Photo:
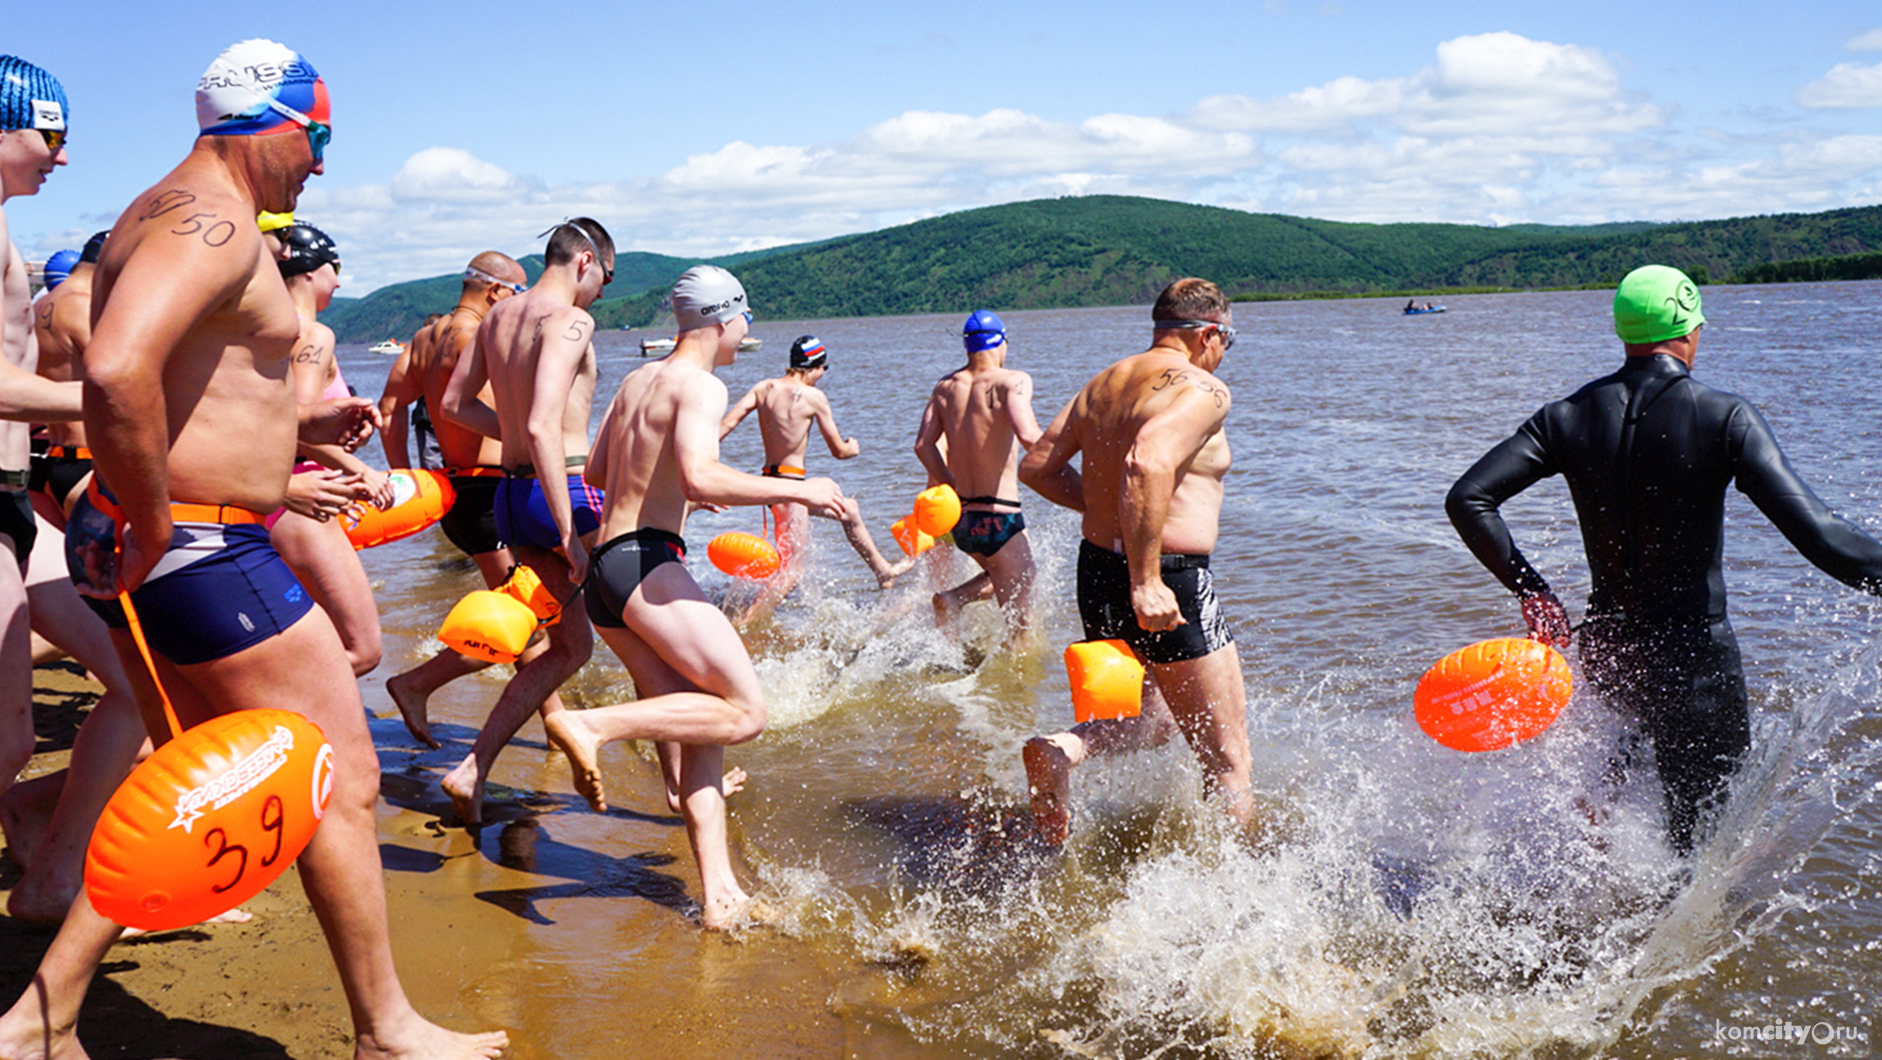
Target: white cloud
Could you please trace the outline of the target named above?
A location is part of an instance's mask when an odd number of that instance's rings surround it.
[[[1846,63],[1837,65],[1821,78],[1797,91],[1797,101],[1803,106],[1812,108],[1861,109],[1882,107],[1882,64],[1868,65]]]
[[[400,201],[473,202],[494,202],[512,199],[525,188],[523,183],[502,168],[477,158],[467,151],[458,148],[430,147],[411,156],[393,179],[390,193]]]
[[[1874,29],[1852,39],[1845,44],[1846,49],[1852,51],[1882,51],[1882,29]]]
[[[1104,114],[1065,122],[1006,107],[975,115],[919,110],[885,118],[845,140],[816,144],[733,143],[685,158],[651,179],[551,186],[512,174],[459,148],[431,147],[412,156],[388,185],[309,187],[300,211],[340,238],[354,289],[453,270],[483,248],[524,254],[539,249],[539,232],[567,215],[601,218],[623,249],[708,256],[871,230],[960,209],[1059,195],[1131,194],[1341,220],[1588,223],[1618,220],[1672,220],[1826,208],[1875,201],[1882,183],[1882,137],[1789,131],[1780,139],[1677,127],[1667,106],[1629,92],[1609,57],[1593,49],[1497,31],[1438,43],[1431,65],[1398,78],[1341,77],[1272,99],[1216,95],[1177,115]]]

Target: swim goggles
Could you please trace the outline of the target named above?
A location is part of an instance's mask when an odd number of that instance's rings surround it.
[[[307,135],[314,165],[323,163],[325,147],[330,143],[332,132],[330,127],[269,96],[266,103],[270,108],[304,129]]]
[[[1231,326],[1214,321],[1171,319],[1153,319],[1153,330],[1215,328],[1221,336],[1225,352],[1234,345],[1236,330]]]
[[[492,285],[508,289],[516,294],[524,293],[527,289],[527,285],[502,280],[473,266],[464,270],[464,278],[482,281]]]
[[[56,155],[63,147],[68,140],[69,132],[63,129],[36,129],[43,137],[50,154]]]

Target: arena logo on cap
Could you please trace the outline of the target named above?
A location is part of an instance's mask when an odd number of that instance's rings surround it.
[[[31,103],[33,116],[33,130],[64,130],[66,126],[62,103],[55,101],[33,99]]]
[[[711,316],[716,315],[744,302],[746,296],[742,293],[720,302],[699,307],[697,312],[704,316]]]

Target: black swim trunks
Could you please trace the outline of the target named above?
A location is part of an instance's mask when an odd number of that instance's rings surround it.
[[[495,506],[496,494],[503,479],[501,468],[480,468],[449,469],[448,476],[455,492],[455,501],[438,524],[449,541],[469,557],[496,551],[502,546],[496,526]]]
[[[1122,639],[1147,663],[1174,663],[1203,657],[1231,644],[1235,638],[1221,614],[1206,555],[1164,554],[1161,558],[1162,579],[1175,595],[1184,624],[1167,631],[1145,631],[1139,624],[1131,601],[1128,559],[1122,555],[1081,540],[1077,578],[1079,610],[1086,640]]]
[[[594,626],[609,628],[626,628],[622,615],[628,600],[646,577],[664,564],[685,561],[685,543],[680,536],[661,529],[645,528],[617,536],[602,544],[591,554],[589,574],[584,584],[586,612]]]
[[[38,530],[30,499],[24,488],[9,488],[0,493],[0,535],[5,535],[12,540],[17,561],[23,570],[29,560]]]
[[[1026,528],[1023,515],[1017,512],[1005,513],[978,511],[964,511],[952,533],[954,543],[963,552],[990,557],[999,552],[1008,541]]]
[[[93,464],[90,451],[83,447],[59,445],[51,445],[42,453],[34,453],[28,489],[46,495],[63,509],[68,498],[93,470]]]

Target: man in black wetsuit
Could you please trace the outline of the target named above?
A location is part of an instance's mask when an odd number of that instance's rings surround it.
[[[1749,402],[1694,381],[1690,373],[1704,319],[1697,287],[1679,270],[1653,264],[1631,272],[1617,289],[1613,313],[1627,357],[1620,369],[1547,406],[1465,472],[1448,494],[1446,512],[1474,555],[1519,598],[1532,638],[1565,647],[1572,631],[1561,603],[1516,547],[1498,510],[1500,503],[1547,476],[1562,474],[1571,489],[1593,578],[1587,618],[1581,627],[1584,670],[1605,700],[1635,715],[1654,752],[1665,798],[1670,841],[1681,854],[1691,853],[1701,813],[1723,804],[1729,777],[1749,743],[1748,701],[1738,648],[1726,611],[1726,595],[1720,568],[1724,493],[1734,483],[1808,560],[1843,583],[1882,596],[1882,545],[1830,510],[1793,471],[1763,418]]]

